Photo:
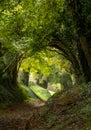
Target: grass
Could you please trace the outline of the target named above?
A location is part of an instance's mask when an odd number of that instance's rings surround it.
[[[51,96],[50,92],[46,89],[43,88],[39,86],[31,86],[29,87],[31,91],[32,90],[35,94],[36,95],[42,100],[45,101],[47,101]]]
[[[29,87],[22,85],[20,85],[21,88],[24,94],[25,96],[26,94],[27,99],[32,101],[43,100],[41,101],[46,101],[56,92],[50,91],[49,91],[46,89],[36,85],[37,86],[29,86]]]

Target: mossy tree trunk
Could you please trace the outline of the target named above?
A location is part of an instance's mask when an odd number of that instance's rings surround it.
[[[88,65],[88,61],[83,50],[84,49],[82,49],[80,44],[78,44],[78,47],[79,59],[81,66],[83,74],[85,78],[86,83],[87,82],[91,81],[91,69],[89,63]]]
[[[0,82],[2,85],[5,85],[8,86],[6,85],[11,86],[13,85],[11,84],[16,85],[17,81],[17,66],[18,62],[16,54],[7,54],[7,56],[3,56],[1,62],[0,60],[1,64],[0,71],[1,75]]]
[[[7,104],[9,100],[9,102],[23,101],[23,94],[17,83],[17,76],[18,72],[17,67],[19,60],[19,55],[16,53],[7,53],[7,55],[4,55],[1,59],[3,60],[0,60],[0,87],[1,93],[0,98],[0,102],[4,103],[6,102]],[[4,92],[5,90],[5,94]],[[7,98],[6,96],[7,94]]]
[[[74,1],[69,0],[67,1],[66,2],[68,7],[68,11],[70,11],[72,15],[73,21],[75,25],[75,27],[77,31],[78,38],[79,44],[78,42],[79,46],[78,49],[79,55],[79,59],[81,66],[84,77],[86,82],[87,82],[91,81],[91,28],[90,30],[91,26],[91,18],[89,17],[91,13],[90,14],[91,10],[91,1],[87,1],[73,0]]]

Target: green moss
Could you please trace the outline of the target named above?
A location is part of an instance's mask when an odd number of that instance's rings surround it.
[[[54,130],[61,130],[62,129],[62,125],[60,124],[56,125],[53,129]]]
[[[0,87],[0,102],[1,104],[5,103],[6,104],[7,103],[11,103],[11,99],[13,98],[13,94],[12,96],[11,92],[8,91],[5,87],[1,86]],[[1,105],[1,106],[2,106],[3,105]]]
[[[64,92],[59,92],[54,95],[48,100],[47,105],[47,106],[49,109],[46,114],[46,119],[45,125],[47,125],[46,130],[49,129],[56,130],[71,129],[69,128],[80,130],[91,129],[91,98],[89,92],[91,88],[91,87],[87,87],[87,89],[86,90],[86,86],[78,86],[78,87],[71,90],[72,91]],[[59,115],[60,113],[60,116],[56,116]]]
[[[6,108],[7,106],[8,105],[4,103],[0,103],[0,108]]]
[[[56,118],[57,119],[56,115],[52,114],[54,113],[50,113],[47,115],[46,124],[46,128],[48,128],[52,127],[52,126],[55,122]]]
[[[12,104],[16,102],[22,102],[28,99],[29,97],[28,92],[26,90],[22,89],[20,85],[15,86],[11,86],[11,88],[9,88],[6,86],[1,86],[0,84],[0,105],[1,103],[0,107],[2,107],[5,103],[6,105],[5,106],[9,104]]]
[[[85,123],[86,127],[91,129],[91,104],[87,104],[84,108],[81,109],[81,113],[82,113],[81,117],[82,117]]]

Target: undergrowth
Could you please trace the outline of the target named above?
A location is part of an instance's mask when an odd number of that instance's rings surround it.
[[[77,130],[91,130],[91,83],[89,83],[84,85],[79,85],[78,87],[74,87],[73,89],[67,91],[67,90],[62,92],[58,92],[50,98],[46,105],[47,109],[46,110],[45,108],[46,112],[45,111],[43,116],[45,120],[45,130]]]
[[[24,101],[29,99],[30,97],[27,91],[20,86],[22,85],[12,86],[12,89],[10,89],[1,85],[0,86],[0,107],[4,107],[18,102],[24,102]]]

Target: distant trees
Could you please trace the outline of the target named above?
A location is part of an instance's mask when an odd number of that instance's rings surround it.
[[[26,86],[30,85],[29,84],[29,72],[24,70],[20,71],[18,73],[18,82]]]
[[[60,82],[63,88],[63,90],[68,90],[72,89],[74,85],[70,74],[66,72],[64,72],[60,74]]]

